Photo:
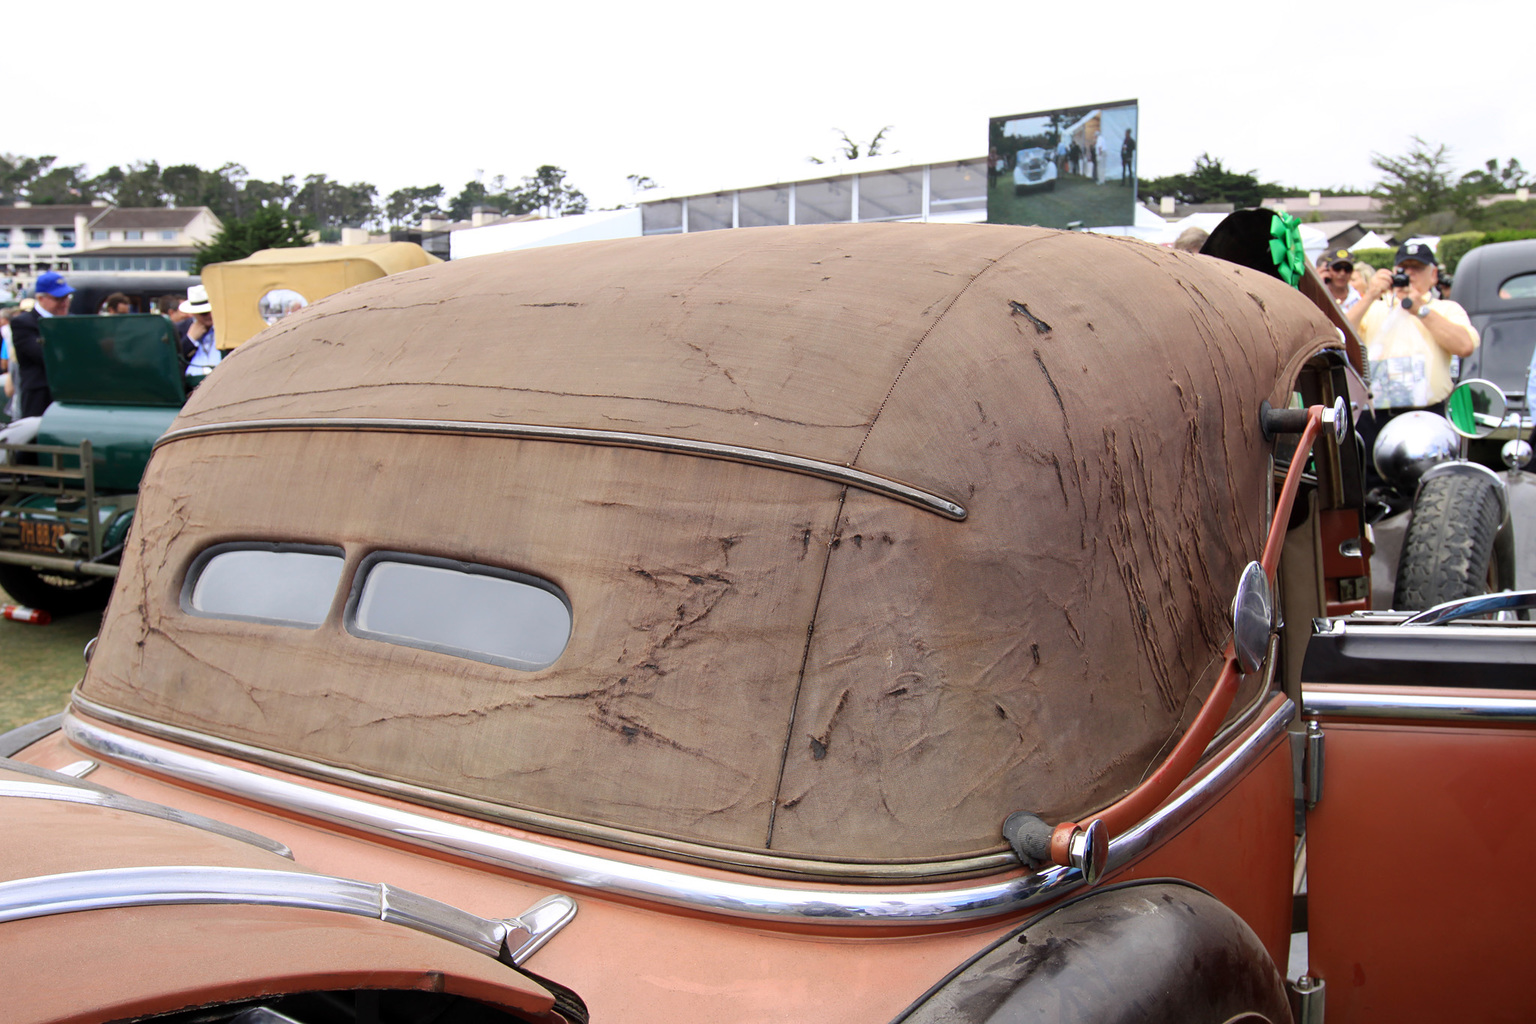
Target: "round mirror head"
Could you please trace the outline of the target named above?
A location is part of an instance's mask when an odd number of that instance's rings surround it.
[[[1274,605],[1268,577],[1260,563],[1254,560],[1246,566],[1241,575],[1232,608],[1234,635],[1233,645],[1239,664],[1245,673],[1255,672],[1264,660],[1274,620]]]
[[[258,314],[267,325],[272,325],[291,313],[306,307],[308,303],[303,295],[291,289],[280,288],[267,291],[258,301]]]
[[[1426,471],[1436,464],[1456,458],[1459,450],[1458,437],[1446,418],[1425,410],[1415,410],[1397,415],[1383,426],[1377,436],[1372,454],[1379,475],[1405,493],[1411,494]]]
[[[1502,424],[1506,411],[1506,402],[1502,389],[1488,380],[1472,379],[1460,383],[1452,392],[1447,402],[1447,416],[1454,430],[1461,436],[1474,439],[1487,437]]]
[[[1501,450],[1501,458],[1504,465],[1511,470],[1523,469],[1531,461],[1533,454],[1532,446],[1526,441],[1517,439],[1505,443]]]

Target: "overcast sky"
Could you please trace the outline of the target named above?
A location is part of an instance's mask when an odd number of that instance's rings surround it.
[[[442,184],[451,196],[479,171],[516,180],[543,163],[559,164],[598,207],[629,201],[628,174],[644,174],[671,188],[722,189],[804,174],[807,155],[832,156],[839,127],[861,142],[889,123],[889,145],[919,161],[983,155],[988,117],[1126,99],[1140,100],[1141,177],[1185,171],[1202,151],[1264,179],[1305,187],[1368,186],[1376,179],[1371,153],[1401,154],[1414,134],[1449,146],[1458,171],[1512,156],[1536,169],[1536,112],[1523,51],[1536,34],[1536,4],[1525,2],[1252,4],[1234,3],[932,3],[921,5],[861,2],[550,4],[463,2],[375,5],[310,2],[109,4],[77,1],[59,9],[57,27],[10,22],[7,66],[29,84],[12,96],[0,151],[85,163],[90,174],[139,158],[212,167],[234,160],[262,179],[321,172],[344,182],[368,180],[385,193],[406,185]]]

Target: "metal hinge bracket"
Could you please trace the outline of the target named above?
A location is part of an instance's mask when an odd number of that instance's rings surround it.
[[[1324,734],[1317,721],[1308,721],[1305,733],[1291,733],[1294,799],[1296,816],[1295,827],[1297,835],[1304,834],[1305,813],[1316,806],[1321,797],[1323,789],[1324,755]]]

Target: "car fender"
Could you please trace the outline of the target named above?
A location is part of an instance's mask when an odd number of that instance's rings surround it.
[[[956,970],[900,1016],[892,1024],[979,1024],[986,1021],[1225,1022],[1235,1019],[1280,1022],[1291,1020],[1284,980],[1253,930],[1214,896],[1186,882],[1161,880],[1108,887],[1040,914]]]

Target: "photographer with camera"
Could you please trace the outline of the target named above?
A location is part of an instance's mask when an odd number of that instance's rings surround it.
[[[1368,482],[1379,485],[1371,455],[1376,434],[1387,420],[1403,412],[1423,408],[1440,413],[1453,386],[1451,358],[1469,356],[1480,342],[1465,310],[1452,300],[1440,299],[1435,289],[1439,279],[1438,263],[1431,248],[1421,242],[1402,245],[1396,253],[1394,270],[1379,269],[1370,279],[1362,299],[1345,313],[1359,331],[1366,344],[1375,417],[1362,417],[1356,429],[1365,444]]]

